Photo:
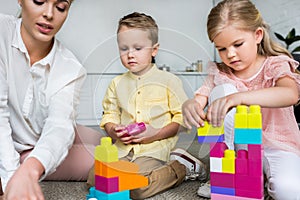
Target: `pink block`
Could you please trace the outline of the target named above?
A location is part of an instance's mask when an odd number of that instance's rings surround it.
[[[235,161],[235,173],[238,174],[246,174],[244,175],[248,174],[248,152],[245,150],[239,150],[237,154],[237,157]]]
[[[234,188],[235,186],[235,174],[226,173],[212,172],[210,174],[210,182],[212,186],[225,187],[230,188]]]
[[[251,159],[257,159],[261,160],[263,157],[263,146],[259,144],[248,144],[248,158]]]
[[[249,198],[245,197],[233,196],[218,194],[216,194],[212,193],[211,196],[211,200],[263,200],[264,198],[265,197],[259,198]]]
[[[264,197],[264,196],[263,192],[258,190],[256,191],[252,191],[246,190],[236,189],[235,192],[236,192],[236,196],[251,198],[260,199]]]
[[[219,143],[210,143],[210,157],[224,157],[224,151],[229,148],[227,146],[225,143],[221,142]]]
[[[263,163],[262,159],[258,160],[256,160],[248,159],[248,163],[249,175],[252,176],[263,176]]]
[[[96,190],[98,190],[105,193],[110,193],[119,192],[119,177],[115,177],[109,178],[101,176],[95,175],[95,186]]]
[[[211,193],[211,200],[236,200],[235,196],[226,195],[220,194]]]
[[[261,176],[252,176],[236,174],[235,177],[235,188],[237,189],[253,191],[262,191],[263,193],[263,177]]]

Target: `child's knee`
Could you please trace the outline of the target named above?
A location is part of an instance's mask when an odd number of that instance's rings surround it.
[[[298,183],[294,183],[288,180],[287,179],[283,181],[281,180],[275,180],[271,178],[269,181],[267,189],[270,196],[276,200],[283,200],[281,199],[288,200],[300,200],[300,194],[299,185]]]

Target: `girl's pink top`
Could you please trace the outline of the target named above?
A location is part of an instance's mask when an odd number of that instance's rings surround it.
[[[208,68],[208,76],[205,82],[195,93],[195,95],[202,95],[208,97],[211,91],[215,86],[227,83],[234,85],[238,91],[246,91],[257,90],[257,89],[274,87],[277,80],[282,77],[287,76],[292,78],[297,82],[299,94],[300,94],[300,75],[295,73],[294,73],[299,63],[287,56],[282,55],[280,56],[275,56],[267,57],[258,73],[248,79],[244,80],[237,77],[233,74],[227,74],[219,71],[216,64],[212,63]],[[293,106],[281,108],[261,108],[262,115],[263,133],[263,143],[265,147],[280,149],[286,151],[293,152],[300,156],[300,132],[294,115]]]

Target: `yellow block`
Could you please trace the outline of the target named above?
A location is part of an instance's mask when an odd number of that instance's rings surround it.
[[[116,146],[112,144],[112,139],[109,137],[102,137],[101,140],[100,145],[96,146],[94,154],[95,160],[101,161],[104,162],[113,162],[118,161],[118,150]]]
[[[234,127],[237,128],[248,128],[248,107],[244,105],[240,105],[238,107],[237,105],[234,122],[235,120],[234,124]]]
[[[248,123],[248,128],[250,128],[261,129],[262,127],[262,119],[261,110],[259,105],[251,105],[249,106]]]
[[[197,129],[198,135],[199,136],[218,136],[224,134],[224,125],[223,125],[220,127],[214,127],[206,121],[204,121],[204,126]]]
[[[234,174],[235,172],[235,152],[234,150],[230,150],[228,149],[224,151],[224,157],[222,159],[222,172]]]

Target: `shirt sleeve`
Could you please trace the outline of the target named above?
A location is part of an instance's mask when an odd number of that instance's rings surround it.
[[[297,84],[299,94],[300,96],[300,74],[296,72],[299,63],[296,61],[292,59],[287,56],[282,55],[280,56],[275,56],[271,57],[265,68],[265,75],[264,79],[266,85],[270,81],[272,82],[272,86],[274,86],[275,85],[277,80],[283,77],[289,77],[295,80]]]
[[[0,58],[0,86],[1,84],[0,91],[0,172],[3,191],[5,190],[8,181],[19,166],[19,159],[20,157],[14,147],[12,136],[12,131],[9,122],[9,118],[10,114],[8,106],[8,85],[6,75],[7,70],[6,70],[1,57]]]
[[[100,128],[104,129],[105,124],[109,122],[115,123],[116,124],[120,124],[120,117],[121,113],[120,109],[118,105],[118,99],[116,93],[116,79],[117,78],[113,79],[106,91],[106,93],[103,99],[102,104],[104,113],[103,114],[100,125]]]
[[[55,171],[56,169],[66,157],[73,143],[75,135],[74,128],[75,128],[76,108],[79,103],[80,91],[84,80],[86,76],[85,70],[81,70],[76,78],[71,81],[63,87],[56,93],[50,98],[49,108],[49,114],[45,121],[44,127],[40,137],[36,145],[30,154],[27,158],[31,157],[35,157],[41,162],[45,169],[45,172],[41,178],[42,179],[46,177],[49,174]]]
[[[173,117],[172,118],[172,122],[175,122],[181,125],[183,125],[183,121],[182,110],[181,108],[183,103],[188,99],[186,94],[183,88],[183,86],[182,82],[179,78],[175,76],[175,77],[171,82],[170,80],[169,89],[169,99],[170,111]]]

